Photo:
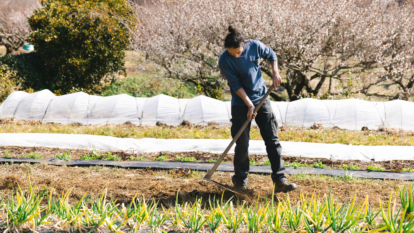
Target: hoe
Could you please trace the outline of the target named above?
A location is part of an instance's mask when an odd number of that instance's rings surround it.
[[[229,186],[221,184],[213,180],[211,180],[211,178],[213,174],[221,163],[224,158],[227,154],[231,148],[240,136],[251,120],[247,119],[236,135],[230,143],[217,161],[214,165],[212,169],[208,171],[206,175],[203,179],[213,183],[236,194],[241,194],[235,190],[231,189]],[[270,93],[273,89],[273,85],[272,85],[257,106],[255,107],[254,112],[255,113],[257,112],[269,95]]]

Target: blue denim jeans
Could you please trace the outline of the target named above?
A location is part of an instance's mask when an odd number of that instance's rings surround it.
[[[258,111],[255,120],[260,130],[260,132],[265,144],[272,171],[272,179],[275,184],[286,180],[286,177],[284,173],[285,168],[281,156],[281,152],[282,148],[279,142],[277,121],[271,107],[269,99],[267,99]],[[232,178],[233,184],[241,186],[242,185],[247,185],[249,169],[249,155],[248,157],[249,137],[251,124],[250,122],[236,142],[234,161],[234,166],[235,174]],[[231,132],[233,139],[247,119],[248,106],[231,106],[232,121]]]

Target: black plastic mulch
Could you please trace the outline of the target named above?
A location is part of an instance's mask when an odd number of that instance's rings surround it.
[[[55,158],[45,159],[10,159],[0,158],[0,163],[41,163],[54,165],[79,166],[107,166],[127,168],[138,168],[143,169],[147,168],[162,169],[173,169],[182,168],[203,171],[209,171],[215,163],[182,162],[145,161],[115,161],[93,160],[94,161],[79,160],[63,161]],[[336,169],[326,169],[305,167],[295,168],[287,167],[285,173],[290,175],[303,173],[304,174],[339,176],[344,176],[346,175],[359,178],[381,179],[394,180],[406,180],[404,181],[414,180],[414,173],[410,172],[391,172],[385,171],[381,172],[377,171],[347,171]],[[271,170],[270,166],[254,165],[250,165],[250,173],[270,174]],[[232,164],[223,163],[218,167],[217,171],[230,172],[234,172]]]

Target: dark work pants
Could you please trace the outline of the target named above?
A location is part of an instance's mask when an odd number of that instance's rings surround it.
[[[267,99],[258,111],[255,120],[260,130],[261,135],[265,143],[268,156],[273,174],[272,177],[273,182],[278,183],[287,179],[283,172],[285,169],[281,156],[281,152],[282,148],[280,144],[277,129],[277,122],[271,107],[270,101]],[[250,122],[236,142],[234,161],[235,174],[232,178],[233,183],[236,185],[245,185],[247,184],[249,169],[249,159],[248,152],[250,128],[251,124]],[[232,121],[231,132],[233,139],[247,119],[248,106],[231,106]]]

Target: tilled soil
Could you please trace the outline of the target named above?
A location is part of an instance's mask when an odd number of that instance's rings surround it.
[[[401,160],[387,161],[373,162],[375,161],[368,162],[356,160],[350,160],[346,161],[340,160],[323,159],[307,158],[303,157],[281,156],[286,163],[291,163],[296,162],[311,165],[317,162],[327,165],[327,168],[338,169],[343,169],[342,165],[358,165],[360,170],[367,170],[369,165],[381,165],[387,171],[399,171],[403,168],[414,168],[414,161],[410,160]],[[165,156],[169,157],[163,161],[177,161],[176,156],[184,158],[192,157],[201,162],[207,162],[212,159],[216,159],[221,155],[203,152],[185,152],[177,153],[169,152],[136,154],[132,154],[123,152],[113,152],[112,154],[118,155],[122,161],[131,161],[130,157],[142,157],[143,159],[152,161],[161,156]],[[13,158],[18,158],[31,152],[36,152],[40,155],[42,155],[44,159],[49,158],[54,158],[59,153],[64,153],[68,151],[68,149],[63,149],[39,147],[0,147],[0,157],[4,157],[7,151]],[[70,149],[72,160],[79,159],[82,155],[93,153],[89,150]],[[260,155],[249,155],[250,159],[254,159],[258,165],[269,159],[266,156]],[[223,162],[228,163],[232,163],[234,154],[229,154],[224,158]],[[102,154],[104,152],[98,152]]]
[[[251,202],[257,200],[262,201],[271,199],[272,189],[272,184],[270,176],[251,174],[249,178],[249,192],[242,196],[235,196],[231,193],[210,182],[203,180],[204,172],[189,172],[185,178],[173,175],[175,171],[160,171],[145,169],[125,169],[104,167],[100,166],[94,167],[63,167],[41,164],[32,165],[28,164],[9,164],[0,166],[0,196],[7,199],[12,193],[18,189],[18,184],[24,190],[29,190],[29,176],[32,184],[37,184],[37,189],[53,188],[55,194],[59,195],[73,188],[71,195],[71,202],[78,201],[86,192],[94,197],[100,196],[106,187],[108,191],[108,198],[117,200],[121,203],[129,203],[137,193],[137,198],[153,199],[166,206],[174,205],[177,197],[179,203],[186,202],[192,202],[201,197],[205,202],[209,198],[219,198],[223,195],[224,201],[232,198],[237,201],[244,201]],[[350,201],[355,194],[358,202],[362,202],[367,195],[371,205],[378,207],[378,199],[388,200],[391,191],[395,191],[398,186],[403,186],[409,182],[397,181],[365,180],[349,181],[341,180],[330,177],[312,176],[292,176],[287,178],[298,185],[299,189],[289,194],[290,199],[294,202],[299,201],[301,194],[311,196],[315,191],[315,195],[322,197],[331,191],[333,196],[341,202]],[[213,176],[213,180],[231,186],[231,179],[232,173],[216,172]],[[281,193],[276,195],[280,199],[286,197],[286,194]]]

